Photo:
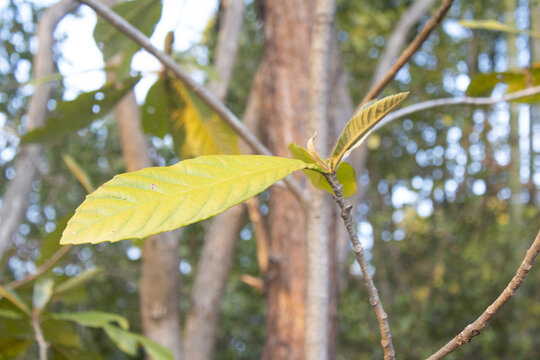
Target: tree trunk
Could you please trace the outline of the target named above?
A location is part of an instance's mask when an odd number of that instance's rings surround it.
[[[311,1],[305,0],[297,1],[276,0],[264,2],[264,35],[265,45],[262,62],[263,71],[264,96],[261,102],[261,122],[268,146],[273,153],[279,156],[289,156],[288,146],[292,141],[304,145],[309,136],[307,119],[309,106],[307,83],[309,83],[309,66],[306,62],[309,56],[311,23]],[[306,236],[305,227],[306,221],[303,209],[297,198],[287,189],[274,186],[271,191],[269,211],[270,236],[269,253],[270,258],[266,282],[267,311],[266,322],[266,338],[261,359],[304,359],[306,271]]]
[[[0,258],[11,245],[12,239],[24,217],[28,203],[28,196],[31,191],[31,186],[38,172],[38,166],[42,149],[40,145],[22,145],[15,163],[16,173],[14,179],[10,182],[2,199],[2,208],[0,212]],[[36,35],[39,41],[38,49],[34,56],[33,69],[33,79],[42,79],[52,74],[54,70],[54,58],[53,54],[54,40],[53,34],[57,25],[65,15],[76,10],[79,4],[71,0],[62,0],[45,11],[39,22]],[[51,82],[43,82],[36,86],[28,106],[27,121],[26,127],[28,131],[43,126],[48,113],[47,106],[51,91]]]
[[[534,204],[536,197],[536,187],[533,180],[533,177],[535,173],[535,167],[534,163],[536,158],[540,156],[535,154],[534,143],[534,130],[540,130],[540,106],[537,104],[531,104],[530,107],[529,132],[529,184],[528,182],[530,198],[530,204]],[[529,2],[530,23],[531,31],[536,32],[540,32],[540,23],[536,20],[540,14],[540,2]],[[540,39],[531,37],[530,40],[531,65],[540,62]]]
[[[142,264],[140,286],[140,306],[144,335],[156,342],[172,350],[175,360],[182,359],[182,352],[180,332],[179,291],[180,278],[179,269],[179,238],[173,233],[167,232],[150,236],[146,238],[142,247]],[[148,153],[148,146],[142,129],[140,111],[135,99],[135,94],[131,91],[115,106],[115,114],[117,121],[122,149],[128,171],[133,171],[153,165]]]
[[[510,219],[511,223],[517,225],[521,223],[522,219],[522,213],[523,207],[520,199],[522,187],[520,179],[520,160],[519,137],[519,107],[515,104],[509,104],[510,112],[510,130],[508,142],[510,147],[511,154],[510,159],[510,163],[508,169],[508,182],[512,194],[510,200]],[[507,36],[507,44],[508,68],[512,70],[517,68],[517,56],[516,35],[509,33]],[[505,23],[510,26],[515,26],[514,12],[517,2],[514,0],[505,0]]]
[[[198,360],[210,360],[213,356],[221,308],[222,297],[225,291],[234,253],[234,249],[243,223],[244,205],[238,205],[214,217],[208,230],[197,268],[196,276],[192,292],[190,309],[187,314],[184,344],[184,354],[187,359]],[[225,100],[235,62],[243,20],[244,6],[244,0],[233,0],[223,3],[224,8],[222,14],[215,57],[214,66],[220,76],[219,81],[211,81],[208,85],[208,89],[221,101]]]
[[[325,193],[310,185],[310,203],[307,209],[306,237],[307,251],[307,277],[305,357],[309,360],[319,359],[324,360],[328,358],[329,286],[329,208],[330,204]],[[315,2],[311,39],[310,60],[309,98],[310,102],[309,123],[310,133],[318,134],[317,143],[322,157],[326,159],[328,152],[328,138],[329,68],[331,49],[331,36],[334,35],[333,27],[335,4],[334,0],[319,0]]]

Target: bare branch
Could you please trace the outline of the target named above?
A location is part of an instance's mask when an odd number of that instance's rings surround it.
[[[262,144],[248,128],[221,102],[209,91],[195,81],[168,55],[151,44],[150,40],[146,36],[109,8],[101,3],[97,0],[76,0],[89,6],[105,20],[134,41],[144,49],[153,55],[181,81],[192,91],[199,97],[217,114],[257,153],[265,155],[272,156],[270,150]],[[307,203],[308,199],[302,187],[291,178],[284,180],[292,191],[302,202]]]
[[[379,325],[382,339],[381,344],[383,348],[385,360],[395,360],[395,353],[392,342],[392,337],[389,326],[387,313],[385,312],[379,297],[377,289],[373,281],[365,255],[355,229],[355,224],[351,215],[352,205],[346,203],[343,197],[342,186],[338,181],[335,174],[323,174],[331,186],[335,194],[334,198],[341,210],[341,215],[353,246],[353,250],[356,259],[361,269],[365,286],[368,292],[370,303],[374,309]]]
[[[430,8],[436,0],[415,0],[409,8],[400,17],[394,29],[385,46],[372,78],[372,87],[384,77],[386,71],[391,68],[392,63],[403,47],[407,39],[410,30]]]
[[[376,97],[393,78],[397,73],[416,52],[432,32],[439,24],[445,16],[453,2],[453,0],[444,0],[440,7],[429,21],[425,25],[418,34],[410,45],[403,51],[401,55],[394,64],[388,71],[384,77],[374,86],[371,89],[365,96],[356,109],[355,114],[359,111],[364,104]]]
[[[540,231],[531,246],[527,251],[524,259],[518,269],[515,275],[507,286],[499,296],[473,323],[466,326],[463,331],[434,354],[427,359],[429,360],[438,360],[443,358],[466,343],[468,343],[483,330],[498,311],[514,294],[523,282],[525,278],[528,274],[540,250]]]
[[[46,341],[43,334],[40,324],[41,318],[41,313],[39,309],[34,309],[32,316],[32,321],[31,321],[34,332],[35,337],[38,344],[39,350],[39,360],[47,360],[47,352],[49,345]]]
[[[375,126],[374,131],[397,119],[410,115],[414,113],[437,107],[455,105],[493,105],[497,103],[510,101],[539,94],[540,94],[540,86],[537,86],[513,92],[497,98],[487,97],[460,97],[436,99],[423,102],[408,106],[390,113],[381,121]]]

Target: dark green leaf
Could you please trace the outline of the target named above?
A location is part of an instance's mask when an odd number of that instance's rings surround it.
[[[102,117],[111,110],[122,97],[139,81],[140,77],[134,77],[122,82],[106,85],[102,88],[94,91],[81,94],[76,99],[69,101],[59,102],[55,110],[53,110],[46,122],[45,126],[30,131],[21,138],[22,143],[44,142],[58,139],[89,125],[95,120]]]

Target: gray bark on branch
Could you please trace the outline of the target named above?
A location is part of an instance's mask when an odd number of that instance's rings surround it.
[[[335,195],[334,197],[341,210],[341,215],[350,238],[350,239],[356,259],[361,268],[364,284],[368,292],[369,297],[369,301],[375,312],[380,329],[382,339],[381,344],[384,354],[384,360],[395,360],[395,353],[392,342],[392,337],[388,321],[388,316],[383,307],[376,287],[370,272],[368,263],[365,257],[363,249],[356,232],[355,228],[355,224],[351,215],[352,205],[346,203],[343,197],[342,186],[338,181],[335,174],[325,174],[325,178],[327,179],[333,190]]]

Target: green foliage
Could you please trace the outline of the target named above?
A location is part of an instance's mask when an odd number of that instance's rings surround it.
[[[44,142],[62,138],[71,133],[88,126],[95,120],[101,118],[110,111],[123,96],[139,81],[140,77],[134,77],[118,83],[108,84],[97,90],[79,95],[76,99],[69,101],[63,101],[59,102],[48,118],[44,127],[38,128],[30,131],[21,138],[22,143]]]
[[[149,168],[117,176],[87,197],[68,224],[61,240],[62,244],[94,243],[134,238],[142,238],[152,234],[175,229],[213,216],[259,193],[296,170],[307,168],[311,166],[299,160],[255,155],[218,155],[201,157],[183,161],[169,167]]]
[[[117,78],[125,78],[129,73],[132,56],[141,48],[135,43],[115,27],[99,17],[94,32],[94,37],[99,47],[102,51],[106,64],[114,56],[121,52],[123,56],[117,72]],[[152,34],[155,26],[161,16],[162,6],[162,2],[153,0],[134,0],[132,1],[124,1],[112,8],[115,12],[148,37]]]
[[[531,67],[517,70],[511,70],[503,72],[497,72],[482,74],[478,74],[472,77],[466,92],[470,96],[489,96],[497,84],[507,84],[507,92],[513,92],[525,89],[532,86],[536,86],[540,85],[540,64],[535,62]],[[535,95],[514,100],[514,102],[529,103],[540,101],[540,95]]]
[[[329,161],[331,170],[335,171],[342,158],[347,156],[348,153],[361,144],[362,140],[366,138],[375,126],[384,116],[405,99],[408,93],[402,93],[389,96],[368,106],[364,107],[347,123],[333,148],[331,157]]]
[[[174,140],[176,154],[183,159],[207,155],[230,154],[241,154],[236,133],[212,111],[208,107],[200,98],[188,89],[178,79],[160,77],[150,89],[142,109],[143,114],[142,118],[144,130],[148,133],[161,137],[170,132]]]

